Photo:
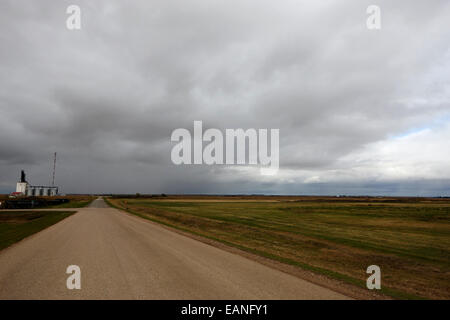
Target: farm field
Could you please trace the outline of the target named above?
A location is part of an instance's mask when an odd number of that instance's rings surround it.
[[[96,197],[95,196],[85,195],[68,195],[70,196],[66,196],[62,197],[65,198],[69,200],[69,202],[61,204],[46,207],[49,208],[80,208],[88,206]]]
[[[65,208],[80,208],[88,206],[97,196],[85,195],[69,195],[65,196],[43,197],[27,197],[9,198],[8,195],[0,195],[0,209],[20,209],[27,210],[25,209],[44,208],[52,209]],[[62,203],[58,203],[58,201],[65,201]],[[31,201],[34,201],[34,205],[31,204]],[[57,204],[54,204],[56,200]]]
[[[50,226],[73,214],[75,212],[53,211],[0,211],[0,250],[1,250],[25,238]]]
[[[109,204],[144,218],[200,236],[211,239],[242,250],[364,288],[367,279],[366,268],[370,265],[380,265],[382,277],[382,293],[395,298],[450,299],[450,199],[402,198],[345,198],[323,197],[198,197],[169,196],[164,198],[108,198]]]

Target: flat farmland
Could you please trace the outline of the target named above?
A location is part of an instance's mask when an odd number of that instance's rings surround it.
[[[450,199],[400,198],[346,198],[316,197],[196,197],[170,196],[166,198],[108,198],[111,205],[147,219],[251,253],[359,287],[364,289],[368,275],[365,271],[369,265],[378,265],[381,269],[381,293],[396,298],[450,299]]]
[[[47,208],[80,208],[88,206],[96,197],[95,196],[85,195],[68,195],[70,196],[58,197],[55,198],[64,198],[69,200],[69,202],[57,205],[48,206]]]

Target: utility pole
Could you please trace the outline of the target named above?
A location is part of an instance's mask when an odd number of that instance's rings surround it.
[[[54,155],[53,170],[52,182],[52,186],[56,185],[55,184],[55,176],[56,162],[56,158],[57,154],[55,151]]]

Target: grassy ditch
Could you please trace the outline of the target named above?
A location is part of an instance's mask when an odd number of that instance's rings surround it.
[[[23,239],[50,226],[73,214],[75,212],[53,211],[0,211],[0,250],[1,250]]]

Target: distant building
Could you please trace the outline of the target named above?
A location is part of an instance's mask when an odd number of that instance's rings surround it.
[[[26,180],[25,172],[22,169],[21,173],[21,177],[20,182],[17,183],[16,188],[16,192],[12,193],[12,195],[16,196],[20,195],[25,196],[56,196],[58,193],[58,187],[54,186],[33,186],[29,184]]]

